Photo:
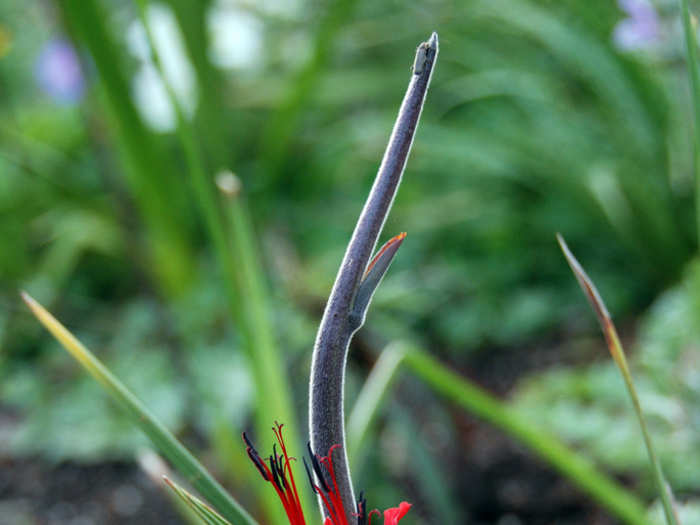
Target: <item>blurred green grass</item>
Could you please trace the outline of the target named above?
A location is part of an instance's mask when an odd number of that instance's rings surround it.
[[[269,374],[286,374],[293,390],[290,403],[300,416],[305,413],[306,377],[316,324],[359,209],[376,170],[412,62],[412,48],[434,30],[440,31],[441,55],[411,160],[385,233],[410,233],[375,299],[366,340],[413,339],[461,369],[485,353],[596,331],[554,243],[553,232],[562,230],[605,294],[610,309],[621,319],[635,320],[663,291],[679,282],[696,249],[691,111],[676,3],[657,0],[660,35],[642,50],[621,50],[612,36],[626,14],[612,1],[431,2],[422,6],[370,1],[227,2],[171,0],[158,4],[160,13],[171,11],[189,59],[191,124],[208,175],[231,168],[242,181],[270,292],[268,311],[285,361]],[[91,459],[129,455],[142,440],[104,400],[88,393],[90,388],[19,306],[16,290],[24,287],[55,312],[89,345],[105,349],[104,358],[175,431],[208,436],[216,429],[245,427],[256,403],[251,372],[244,359],[242,329],[230,322],[219,268],[189,184],[187,168],[175,130],[152,127],[156,96],[139,105],[139,80],[150,65],[138,51],[138,14],[133,4],[99,0],[101,15],[85,11],[92,2],[6,2],[0,5],[0,391],[2,406],[22,416],[4,453],[39,453],[49,457]],[[48,42],[60,35],[77,40],[86,84],[78,103],[57,102],[36,86],[37,59]],[[617,471],[644,471],[637,461],[607,461],[620,447],[587,447]],[[671,467],[670,479],[696,494],[700,481]],[[350,389],[364,377],[368,364],[361,357],[351,361]],[[73,425],[89,421],[85,440],[73,440]],[[168,34],[168,17],[153,15],[154,30]],[[697,384],[674,394],[686,401],[697,396]],[[664,377],[664,360],[655,360],[649,377]],[[668,455],[697,456],[670,441]],[[214,448],[223,465],[236,461],[235,454]],[[384,497],[400,498],[399,488],[377,487]],[[228,40],[212,37],[217,23],[228,29]],[[592,372],[570,370],[575,385]],[[226,44],[230,56],[212,56],[214,47]],[[412,429],[416,422],[404,418],[393,426]],[[370,484],[382,462],[363,475]],[[558,391],[556,385],[541,395],[546,399]]]

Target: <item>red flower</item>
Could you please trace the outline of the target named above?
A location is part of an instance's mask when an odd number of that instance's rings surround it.
[[[406,501],[400,503],[399,507],[395,508],[390,508],[384,511],[384,525],[396,525],[402,517],[404,517],[410,509],[412,505]]]
[[[297,459],[288,456],[282,433],[282,425],[276,422],[273,432],[283,454],[278,455],[276,445],[273,446],[273,454],[268,457],[266,463],[260,456],[244,432],[243,438],[247,446],[246,451],[265,481],[271,482],[280,499],[288,516],[290,525],[306,525],[291,467],[291,461]],[[333,451],[341,445],[333,445],[326,456],[320,457],[313,453],[309,445],[311,469],[304,458],[304,463],[311,486],[321,499],[328,515],[325,519],[323,525],[350,525],[337,487],[332,458]],[[357,518],[356,525],[371,525],[372,516],[381,514],[376,509],[367,514],[365,498],[361,492],[356,508],[352,515]],[[401,502],[399,507],[386,509],[384,513],[384,525],[397,525],[400,519],[406,515],[412,505],[406,502]]]
[[[290,464],[291,459],[296,459],[288,456],[282,433],[282,425],[276,422],[273,431],[282,451],[282,455],[277,455],[276,444],[273,448],[273,453],[268,459],[269,466],[263,461],[244,432],[243,438],[247,446],[248,455],[260,472],[264,480],[271,483],[279,496],[289,519],[290,525],[306,525]]]

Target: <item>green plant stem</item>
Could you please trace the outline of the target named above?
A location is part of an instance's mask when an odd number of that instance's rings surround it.
[[[698,63],[698,53],[696,35],[691,18],[688,2],[688,0],[680,0],[681,14],[684,31],[687,56],[687,64],[688,68],[694,119],[694,158],[696,185],[696,205],[697,233],[700,245],[700,162],[697,161],[700,154],[700,73]]]
[[[146,12],[148,4],[148,0],[136,0],[139,9],[139,13],[148,41],[153,62],[161,77],[167,92],[169,100],[175,112],[177,121],[177,134],[183,150],[185,160],[200,210],[204,218],[206,228],[213,242],[216,253],[224,264],[225,282],[231,286],[234,281],[235,271],[230,257],[222,256],[228,252],[226,231],[218,209],[215,188],[207,172],[196,141],[188,120],[171,84],[166,75],[156,47]],[[235,289],[232,285],[228,295],[235,298]],[[237,309],[238,301],[232,300],[233,306]]]
[[[273,184],[277,182],[295,131],[295,126],[310,97],[314,95],[316,87],[323,73],[323,68],[331,55],[342,26],[347,22],[357,0],[336,0],[328,2],[326,12],[321,15],[311,55],[296,77],[284,99],[279,105],[279,109],[273,114],[263,132],[261,148],[266,178]]]
[[[377,416],[379,409],[396,377],[405,356],[404,344],[391,344],[381,352],[379,358],[373,367],[356,400],[348,419],[347,434],[348,457],[353,468],[357,467],[362,447]]]
[[[173,478],[176,476],[157,452],[149,448],[138,452],[136,458],[139,465],[149,478],[154,485],[159,486],[163,485],[164,478]],[[176,494],[166,486],[163,486],[164,492],[169,499],[182,521],[188,525],[201,525],[201,520],[187,504]]]
[[[195,116],[195,126],[198,131],[199,143],[208,159],[216,166],[224,166],[230,149],[226,132],[226,128],[235,128],[239,122],[236,114],[225,111],[225,92],[228,88],[223,71],[215,67],[208,55],[210,48],[210,37],[208,29],[208,21],[214,2],[213,0],[165,0],[172,9],[182,33],[185,46],[196,75],[199,96],[197,112]]]
[[[36,317],[103,388],[114,399],[124,408],[126,412],[149,438],[157,449],[163,454],[183,476],[196,489],[232,523],[254,525],[258,524],[243,507],[231,496],[223,488],[182,444],[177,440],[173,434],[154,417],[137,397],[109,371],[107,367],[54,317],[26,293],[22,297]]]
[[[129,95],[130,91],[128,81],[120,66],[118,46],[113,36],[108,30],[104,13],[95,0],[56,0],[56,4],[70,32],[77,42],[84,45],[92,57],[99,81],[99,91],[114,131],[127,183],[148,231],[147,242],[152,271],[163,293],[170,298],[180,295],[191,281],[194,265],[194,259],[189,246],[188,230],[181,216],[173,211],[181,208],[181,191],[167,180],[168,166],[163,154],[154,138],[144,126]]]
[[[227,197],[224,210],[230,226],[230,235],[233,252],[238,255],[237,264],[238,286],[241,296],[246,298],[246,307],[242,314],[254,363],[253,371],[262,402],[259,429],[269,429],[271,421],[277,419],[286,423],[287,427],[295,430],[286,434],[287,447],[291,450],[303,450],[297,434],[294,416],[290,401],[291,391],[285,371],[279,372],[280,366],[283,362],[278,353],[274,339],[274,331],[268,313],[266,288],[256,247],[252,234],[252,225],[244,202],[241,195]],[[302,503],[307,511],[311,508],[310,502],[302,497]],[[260,441],[264,437],[260,432]]]
[[[406,234],[397,235],[377,253],[374,267],[369,269],[370,258],[389,212],[404,172],[439,52],[438,34],[434,31],[427,40],[418,45],[409,82],[381,163],[371,189],[347,247],[329,298],[318,330],[312,358],[309,386],[309,429],[311,450],[320,453],[340,444],[333,467],[335,489],[345,511],[348,523],[354,521],[352,513],[356,503],[347,456],[344,414],[344,386],[347,357],[353,335],[363,324],[370,295],[379,281],[375,269],[383,266],[385,270]],[[329,518],[330,508],[321,504],[323,515]],[[366,274],[369,281],[364,281],[370,288],[363,288],[363,279]],[[361,311],[354,309],[356,303]]]
[[[430,522],[441,524],[465,524],[465,519],[460,520],[460,513],[464,513],[464,509],[460,509],[460,499],[453,487],[446,486],[445,481],[447,477],[445,470],[450,471],[450,465],[440,461],[436,461],[429,446],[429,441],[420,438],[423,424],[420,418],[416,418],[411,407],[394,402],[391,407],[391,421],[390,425],[404,436],[410,436],[405,441],[405,452],[411,459],[407,467],[412,475],[423,499],[421,511],[426,515],[431,517]]]
[[[182,146],[186,163],[198,204],[214,247],[216,258],[222,271],[228,303],[234,318],[244,335],[246,349],[258,394],[256,417],[256,426],[260,441],[267,441],[271,424],[276,420],[284,422],[288,429],[286,440],[290,450],[303,450],[296,428],[296,420],[291,402],[291,390],[286,374],[274,373],[283,361],[280,357],[274,338],[274,331],[268,315],[267,296],[260,263],[252,233],[252,227],[241,196],[229,200],[223,215],[212,178],[208,174],[191,125],[164,71],[148,22],[146,11],[148,4],[147,0],[136,0],[149,44],[153,61],[162,78],[177,118],[177,134]],[[277,504],[265,505],[272,520],[279,520],[282,516]],[[306,497],[302,502],[307,510],[312,506]]]
[[[650,462],[652,466],[654,480],[661,499],[666,519],[669,525],[679,525],[677,517],[673,505],[672,496],[664,476],[660,462],[656,454],[641,406],[641,405],[627,362],[624,350],[620,341],[616,330],[613,326],[609,336],[611,344],[616,348],[619,355],[618,365],[621,371],[624,381],[633,404],[634,410],[637,416]]]
[[[561,249],[572,271],[593,309],[599,322],[609,350],[622,375],[633,404],[634,410],[638,419],[652,468],[652,473],[663,507],[668,525],[678,525],[678,521],[673,507],[671,490],[666,481],[662,471],[661,465],[655,452],[629,368],[623,347],[619,339],[615,326],[604,302],[595,285],[571,251],[561,235],[557,233],[557,239]]]
[[[225,519],[205,503],[184,489],[168,478],[164,476],[163,481],[176,495],[199,519],[204,525],[233,525]]]
[[[404,343],[395,343],[392,350],[403,355],[403,364],[414,375],[444,397],[505,432],[511,437],[529,448],[621,521],[630,525],[651,525],[646,513],[644,505],[622,487],[600,472],[585,458],[571,450],[554,436],[536,427],[513,409],[474,384],[456,374],[420,349]],[[356,443],[354,447],[360,447],[362,443]]]

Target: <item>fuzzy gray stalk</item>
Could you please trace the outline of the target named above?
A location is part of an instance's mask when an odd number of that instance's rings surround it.
[[[362,324],[372,295],[393,257],[403,236],[393,239],[377,254],[369,266],[369,260],[392,204],[408,158],[438,52],[438,37],[434,32],[429,39],[418,46],[409,84],[374,183],[349,243],[324,312],[315,343],[311,368],[309,410],[311,449],[318,455],[326,455],[332,445],[339,444],[343,446],[333,452],[333,461],[339,490],[349,523],[354,523],[355,501],[346,451],[343,396],[346,361],[350,342],[353,335]],[[327,513],[321,504],[322,513]]]

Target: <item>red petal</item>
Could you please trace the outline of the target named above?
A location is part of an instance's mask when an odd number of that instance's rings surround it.
[[[330,517],[327,517],[324,521],[324,525],[333,525],[333,523]]]
[[[400,503],[399,507],[395,508],[390,508],[384,511],[384,525],[397,525],[399,520],[405,516],[412,506],[413,505],[405,501]]]

